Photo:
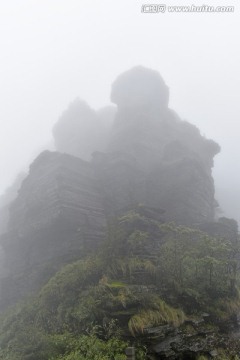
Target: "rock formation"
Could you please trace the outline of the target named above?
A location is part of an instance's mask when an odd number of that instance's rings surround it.
[[[49,262],[60,264],[64,261],[80,257],[95,250],[104,239],[106,222],[103,210],[101,195],[93,170],[90,164],[78,158],[69,155],[45,151],[36,159],[30,167],[29,175],[23,182],[16,200],[10,206],[10,218],[8,224],[8,232],[2,237],[1,242],[5,257],[5,281],[2,281],[1,298],[2,307],[9,303],[10,299],[14,302],[16,298],[20,298],[34,287],[35,278],[29,278],[26,286],[26,272],[29,276],[36,267]],[[13,280],[17,276],[17,282]]]
[[[0,240],[5,253],[6,281],[2,286],[5,295],[2,304],[8,301],[10,288],[14,288],[9,280],[19,273],[23,274],[19,287],[24,283],[24,275],[29,269],[49,261],[54,262],[64,257],[70,259],[95,249],[104,239],[104,233],[107,219],[122,210],[141,203],[152,209],[163,209],[165,220],[193,226],[213,222],[216,203],[214,196],[214,184],[211,172],[214,156],[221,149],[214,141],[204,138],[196,127],[178,117],[168,106],[169,91],[161,76],[155,71],[141,67],[136,67],[119,76],[113,84],[111,99],[118,106],[111,132],[108,130],[115,112],[114,108],[104,109],[97,113],[81,100],[74,101],[64,113],[55,126],[53,132],[58,153],[44,152],[31,164],[29,174],[21,186],[17,198],[11,205],[7,232]],[[33,284],[33,280],[29,281],[27,292]],[[84,161],[89,159],[94,151],[92,161]]]
[[[55,257],[57,253],[61,254],[79,249],[79,241],[96,246],[100,239],[102,239],[104,233],[105,219],[102,206],[101,194],[92,169],[89,163],[75,157],[66,154],[54,153],[45,151],[36,159],[30,167],[29,175],[24,181],[19,191],[18,197],[12,204],[10,208],[9,232],[11,236],[10,242],[4,242],[6,249],[11,245],[17,253],[21,252],[23,242],[26,246],[27,252],[23,258],[28,258],[28,263],[33,263]],[[48,236],[44,238],[41,231],[48,232]],[[17,264],[15,261],[14,265],[16,268]]]
[[[14,201],[18,194],[18,191],[24,178],[26,177],[26,173],[20,173],[16,178],[13,183],[5,192],[1,197],[0,195],[0,235],[5,233],[7,230],[8,223],[9,219],[9,208],[12,201]]]
[[[119,76],[113,84],[111,98],[113,102],[117,104],[118,109],[108,146],[108,153],[119,152],[124,153],[126,159],[131,158],[136,169],[136,179],[132,181],[136,190],[140,189],[135,183],[141,183],[140,197],[136,194],[132,196],[136,202],[141,200],[148,205],[163,208],[166,212],[166,219],[186,224],[200,223],[204,221],[212,221],[214,217],[214,211],[216,204],[214,197],[214,185],[211,171],[213,164],[213,157],[219,152],[220,148],[214,141],[204,138],[196,127],[187,122],[180,119],[168,106],[169,91],[163,80],[157,72],[141,67],[136,67]],[[141,177],[138,172],[142,172]]]
[[[161,76],[155,71],[139,66],[120,75],[112,85],[111,100],[118,106],[111,132],[108,134],[109,125],[102,126],[103,122],[110,124],[116,109],[105,109],[96,114],[84,101],[76,100],[62,116],[53,131],[57,150],[71,154],[89,160],[91,153],[95,151],[92,164],[95,170],[97,178],[102,185],[105,198],[105,210],[108,214],[127,206],[141,203],[158,208],[163,208],[166,213],[166,219],[189,225],[214,220],[216,202],[214,198],[214,185],[212,175],[213,157],[219,152],[220,148],[214,141],[204,138],[196,127],[187,122],[180,119],[175,112],[168,108],[169,90]],[[107,150],[100,153],[103,149]]]
[[[114,107],[105,107],[97,112],[89,107],[87,103],[77,98],[69,106],[64,112],[55,125],[53,129],[53,134],[55,142],[55,147],[57,151],[79,157],[84,160],[91,160],[91,154],[95,151],[104,151],[106,146],[107,137],[116,111]]]

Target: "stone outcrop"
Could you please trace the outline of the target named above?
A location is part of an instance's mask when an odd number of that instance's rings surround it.
[[[106,108],[96,113],[84,102],[78,99],[72,103],[59,120],[53,131],[57,152],[43,152],[30,167],[29,175],[23,182],[16,199],[11,205],[7,233],[0,239],[5,255],[6,282],[10,284],[9,279],[19,273],[23,274],[29,269],[40,264],[64,257],[70,259],[81,256],[95,249],[104,240],[106,220],[120,211],[141,204],[164,213],[164,221],[173,221],[191,226],[213,222],[216,203],[214,196],[214,184],[212,176],[213,157],[219,152],[220,148],[214,141],[204,138],[196,127],[178,117],[175,112],[168,108],[169,90],[160,75],[155,71],[141,67],[136,67],[119,76],[113,84],[111,98],[117,106],[117,113],[115,108]],[[110,133],[109,129],[116,111],[115,119]],[[5,290],[6,300],[10,285]],[[23,285],[23,277],[19,284]]]
[[[158,73],[152,70],[141,67],[136,67],[119,76],[113,84],[111,98],[113,102],[117,104],[118,108],[108,146],[108,154],[122,153],[125,158],[129,157],[134,165],[131,169],[135,168],[135,178],[132,182],[136,191],[130,198],[136,201],[142,201],[149,206],[162,207],[166,212],[166,219],[190,225],[191,224],[214,220],[214,214],[216,203],[214,197],[214,184],[211,172],[213,164],[213,157],[219,152],[220,148],[214,141],[204,138],[196,127],[187,122],[180,119],[168,106],[169,93],[168,88]],[[108,170],[107,182],[118,182],[118,175],[111,180]],[[117,167],[118,159],[113,166]],[[141,182],[141,186],[134,186]],[[138,195],[140,187],[140,196]]]
[[[102,205],[101,193],[100,191],[90,164],[78,158],[63,154],[46,151],[39,156],[30,167],[29,176],[24,180],[19,192],[17,199],[11,205],[10,210],[9,231],[10,237],[9,241],[3,243],[6,252],[8,255],[8,247],[14,248],[16,253],[22,252],[25,245],[26,251],[24,258],[29,264],[53,258],[64,253],[78,250],[83,246],[96,246],[104,238],[105,224],[105,218]],[[16,267],[18,263],[14,262],[12,266]]]
[[[102,188],[104,201],[104,206],[106,214],[111,216],[118,213],[121,210],[130,206],[134,207],[136,204],[144,202],[145,199],[144,194],[145,190],[144,177],[144,173],[138,166],[134,157],[123,152],[114,152],[106,154],[105,153],[95,152],[93,156],[92,164],[99,183]]]
[[[142,203],[148,206],[165,209],[167,220],[189,225],[214,220],[216,202],[214,196],[214,184],[212,176],[213,158],[219,152],[220,148],[214,141],[206,139],[194,125],[180,119],[177,114],[168,107],[169,97],[169,89],[157,71],[138,66],[120,75],[112,85],[111,100],[118,106],[111,132],[109,130],[115,108],[106,108],[97,113],[81,100],[75,100],[64,113],[55,126],[53,131],[57,150],[64,152],[89,160],[91,153],[95,151],[92,163],[96,176],[103,189],[105,210],[108,214],[127,206]]]
[[[77,98],[69,106],[67,110],[65,110],[53,129],[53,135],[55,143],[55,147],[57,151],[79,157],[84,160],[90,161],[91,155],[94,151],[104,151],[106,146],[107,139],[110,127],[111,127],[116,110],[115,107],[111,106],[101,109],[97,112],[91,108],[86,102]]]
[[[36,159],[30,167],[29,175],[23,182],[17,198],[10,207],[10,218],[8,224],[8,232],[1,238],[1,242],[5,257],[4,272],[5,279],[2,280],[1,299],[2,306],[18,297],[19,298],[34,287],[35,278],[30,277],[35,268],[49,262],[61,264],[64,259],[69,260],[80,257],[96,250],[99,244],[105,239],[106,221],[102,205],[102,196],[90,164],[78,158],[69,155],[45,151]],[[12,279],[19,275],[17,282]]]
[[[8,205],[5,205],[0,208],[0,235],[4,234],[7,230],[7,226],[9,218],[9,209]]]
[[[209,314],[203,314],[202,318],[186,321],[184,325],[179,329],[166,325],[151,329],[148,330],[148,336],[153,339],[154,344],[152,347],[151,357],[153,360],[164,359],[176,360],[181,359],[194,359],[198,358],[200,353],[205,358],[210,359],[217,358],[221,353],[221,349],[219,352],[219,348],[229,349],[234,348],[234,340],[219,331],[218,327],[213,325],[205,316]],[[226,323],[225,326],[225,331],[229,330]]]
[[[4,234],[7,230],[8,223],[9,219],[9,209],[10,205],[16,198],[18,194],[18,191],[24,178],[26,177],[26,173],[20,173],[16,178],[13,183],[5,192],[1,197],[0,195],[0,235]]]

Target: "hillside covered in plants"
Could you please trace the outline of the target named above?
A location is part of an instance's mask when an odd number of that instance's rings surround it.
[[[94,111],[82,100],[76,99],[61,116],[53,129],[56,152],[43,151],[30,166],[29,172],[8,191],[8,200],[0,210],[3,215],[0,223],[2,268],[0,298],[1,321],[0,326],[0,360],[126,360],[125,349],[134,346],[137,360],[178,359],[208,360],[240,359],[240,343],[238,339],[240,298],[239,289],[239,236],[236,220],[218,217],[218,204],[214,195],[214,181],[212,176],[213,158],[220,150],[219,145],[203,137],[195,126],[181,120],[175,112],[168,107],[169,91],[161,76],[155,71],[141,67],[135,67],[119,76],[112,85],[111,100],[117,106]]]

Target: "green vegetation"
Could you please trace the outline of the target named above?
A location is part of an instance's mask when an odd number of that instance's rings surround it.
[[[163,301],[157,297],[151,297],[151,303],[143,310],[141,310],[136,314],[131,317],[128,324],[130,332],[134,336],[138,333],[144,333],[144,330],[148,328],[164,324],[171,324],[177,327],[183,323],[185,319],[185,315],[181,310],[175,309],[169,306]]]
[[[130,211],[112,222],[110,226],[106,242],[95,256],[85,258],[65,266],[52,277],[33,298],[19,304],[2,316],[0,328],[0,359],[5,360],[91,360],[125,360],[124,350],[130,343],[135,344],[138,349],[136,360],[146,359],[145,348],[151,339],[147,329],[167,325],[173,328],[182,328],[182,332],[192,336],[196,331],[192,325],[183,325],[185,321],[206,311],[212,319],[214,328],[214,321],[226,320],[235,315],[240,307],[240,298],[238,292],[238,278],[237,265],[238,245],[227,239],[211,237],[201,231],[173,224],[162,224],[135,211]],[[198,360],[207,358],[200,354]],[[143,347],[138,345],[139,338]]]
[[[113,360],[125,360],[126,358],[124,351],[127,345],[127,343],[121,340],[114,338],[104,341],[100,339],[94,334],[89,335],[75,336],[69,333],[44,336],[44,335],[33,328],[27,331],[25,327],[22,331],[22,337],[18,336],[14,341],[10,341],[7,350],[2,350],[0,353],[0,359],[19,360],[17,359],[36,360],[41,360],[45,359],[54,360]]]

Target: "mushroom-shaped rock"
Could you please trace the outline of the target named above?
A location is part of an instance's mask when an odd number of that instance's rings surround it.
[[[115,81],[112,86],[111,99],[112,102],[118,105],[119,109],[123,108],[144,109],[164,109],[168,107],[169,95],[169,91],[164,81],[158,72],[154,70],[146,68],[142,66],[137,66],[125,72],[119,76]]]

